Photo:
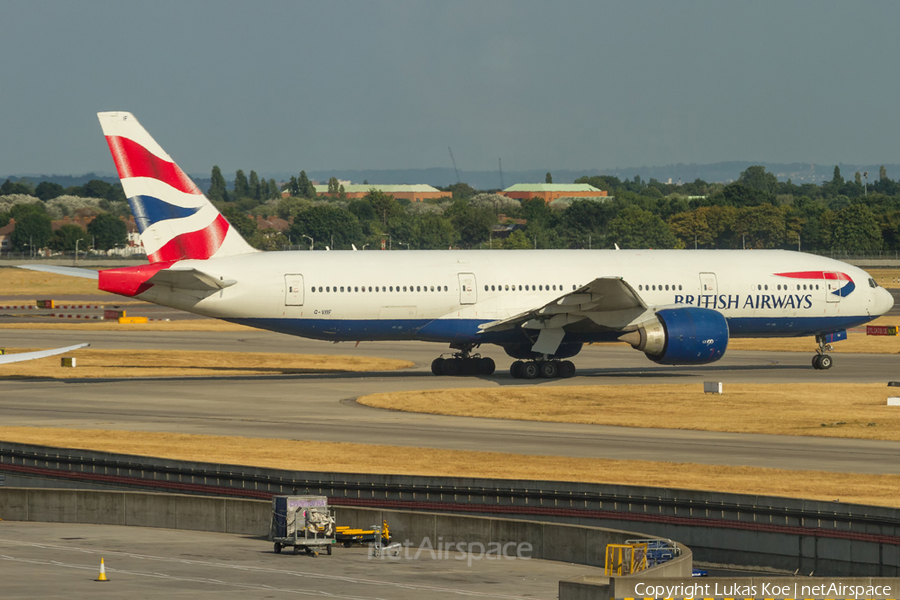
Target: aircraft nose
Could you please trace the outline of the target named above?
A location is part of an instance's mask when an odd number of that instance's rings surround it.
[[[876,289],[877,294],[876,297],[876,305],[877,313],[882,315],[887,313],[894,306],[894,299],[892,293],[884,288],[880,287]]]

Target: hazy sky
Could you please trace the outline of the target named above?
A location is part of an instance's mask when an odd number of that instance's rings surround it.
[[[493,170],[502,156],[504,170],[605,168],[737,160],[823,163],[900,163],[900,35],[900,3],[803,1],[746,2],[458,1],[410,2],[181,0],[99,1],[0,0],[0,174],[113,172],[113,166],[94,113],[105,110],[130,110],[188,173],[206,173],[216,163],[228,174],[239,168],[268,172],[328,169],[450,167],[449,145],[461,170]]]

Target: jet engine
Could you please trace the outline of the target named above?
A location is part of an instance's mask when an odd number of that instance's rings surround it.
[[[684,307],[659,310],[654,318],[639,325],[638,329],[622,335],[619,339],[630,343],[634,348],[644,352],[650,360],[660,364],[671,365],[683,365],[706,364],[719,360],[725,353],[729,337],[727,321],[722,314],[714,310],[695,307]]]

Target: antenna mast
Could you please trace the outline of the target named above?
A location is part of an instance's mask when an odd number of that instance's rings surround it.
[[[455,160],[452,153],[452,149],[448,146],[448,151],[449,151],[452,163],[453,164],[457,179],[457,183],[461,183],[459,172],[456,165]]]

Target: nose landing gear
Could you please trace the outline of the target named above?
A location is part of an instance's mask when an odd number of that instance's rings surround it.
[[[450,358],[438,357],[432,363],[431,368],[433,375],[458,376],[492,375],[495,370],[495,362],[490,358],[471,353],[475,346],[471,345],[452,346],[450,347],[460,350]]]
[[[815,370],[826,370],[831,368],[833,364],[833,359],[825,353],[833,350],[832,346],[825,341],[825,337],[821,335],[817,335],[816,340],[819,345],[816,355],[812,358],[812,365]]]

